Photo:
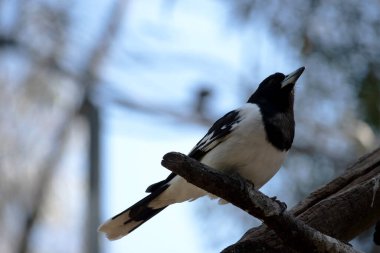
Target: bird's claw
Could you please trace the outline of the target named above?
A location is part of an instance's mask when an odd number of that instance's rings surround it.
[[[272,200],[276,202],[280,205],[281,213],[281,214],[287,209],[287,205],[286,203],[281,201],[277,199],[277,196],[273,196],[275,197],[271,197]]]

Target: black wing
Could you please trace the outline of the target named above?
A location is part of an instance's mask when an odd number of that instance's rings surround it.
[[[228,113],[214,123],[207,133],[196,145],[190,152],[188,156],[197,160],[199,160],[208,152],[222,142],[227,135],[231,133],[236,124],[240,122],[239,111],[235,110]],[[145,191],[151,193],[163,187],[169,183],[176,175],[175,173],[172,173],[164,180],[156,183],[149,186]]]
[[[188,156],[195,159],[200,160],[204,155],[215,147],[225,139],[225,137],[231,133],[233,129],[240,121],[239,111],[235,110],[228,113],[214,123],[207,133],[196,145],[190,152]]]

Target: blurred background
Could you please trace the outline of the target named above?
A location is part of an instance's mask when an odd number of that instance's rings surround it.
[[[307,68],[297,85],[295,109],[297,125],[295,143],[283,168],[262,190],[271,196],[276,195],[291,207],[315,189],[337,176],[350,162],[379,145],[380,109],[380,4],[378,0],[359,1],[349,0],[328,1],[308,0],[259,1],[255,0],[224,1],[220,0],[114,0],[106,1],[0,0],[0,228],[0,253],[47,252],[93,253],[124,252],[217,252],[238,240],[246,230],[260,223],[231,205],[218,206],[216,201],[205,199],[170,207],[127,237],[115,242],[109,242],[96,231],[99,224],[145,196],[144,188],[170,174],[160,163],[162,156],[169,151],[188,152],[205,133],[214,120],[245,102],[262,79],[275,72],[288,73],[303,65]],[[366,252],[380,252],[373,244],[371,229],[350,243]]]

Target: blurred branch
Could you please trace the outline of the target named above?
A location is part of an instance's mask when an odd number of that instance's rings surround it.
[[[100,109],[97,104],[93,102],[93,94],[95,87],[98,83],[98,76],[103,62],[109,53],[114,39],[118,32],[126,10],[127,0],[117,0],[113,5],[109,13],[108,21],[105,24],[104,29],[99,36],[100,40],[95,46],[85,67],[82,75],[78,78],[78,82],[84,87],[84,98],[82,104],[82,112],[87,120],[90,131],[88,181],[89,192],[88,205],[88,211],[86,231],[87,240],[86,245],[86,251],[90,253],[95,253],[99,252],[99,243],[97,229],[100,219],[100,183],[101,165],[100,161],[101,157],[100,149],[101,131],[101,114]]]
[[[83,96],[78,98],[82,100],[81,107],[85,107],[84,113],[89,124],[90,132],[88,183],[89,189],[88,222],[89,226],[86,226],[86,231],[82,234],[89,240],[83,245],[86,245],[88,252],[95,253],[99,251],[97,228],[99,221],[99,185],[100,163],[100,138],[101,134],[99,108],[93,102],[92,96],[100,74],[101,66],[104,60],[109,54],[114,39],[117,34],[123,18],[126,8],[127,0],[115,0],[109,12],[109,18],[104,23],[104,27],[99,35],[99,39],[95,42],[89,58],[85,65],[79,73],[72,73],[60,64],[65,50],[65,45],[68,41],[66,37],[67,23],[57,23],[52,30],[54,37],[52,49],[48,51],[40,46],[36,47],[24,40],[19,36],[24,20],[29,23],[29,19],[24,19],[24,15],[18,16],[12,31],[8,37],[0,37],[0,47],[10,46],[15,45],[19,51],[25,54],[33,63],[33,70],[25,80],[25,84],[28,85],[31,79],[41,71],[55,71],[68,77],[83,88]],[[19,244],[18,252],[22,253],[28,251],[30,241],[32,237],[33,228],[42,210],[44,200],[49,188],[48,187],[63,151],[65,141],[72,119],[77,115],[76,108],[67,112],[68,116],[64,120],[61,126],[56,131],[57,137],[53,139],[51,143],[52,147],[49,151],[48,157],[41,169],[41,175],[36,185],[36,191],[32,193],[32,206],[23,225],[22,233]],[[69,18],[68,14],[70,13],[68,9],[57,10],[58,13],[53,12],[50,8],[44,14],[56,20],[58,15],[63,19]],[[21,3],[17,6],[22,9],[25,7]],[[52,21],[44,16],[50,25]]]
[[[88,201],[87,223],[85,227],[88,231],[86,232],[87,246],[87,252],[99,252],[99,244],[97,231],[96,229],[99,223],[100,217],[100,184],[101,162],[101,121],[99,107],[92,102],[90,98],[86,94],[81,110],[82,114],[88,123],[89,133],[88,156],[88,193],[89,197]]]
[[[380,219],[380,189],[375,187],[380,179],[380,148],[361,158],[354,164],[348,168],[344,174],[338,177],[323,187],[315,191],[293,208],[290,212],[298,219],[323,233],[343,241],[349,241],[367,229],[374,224]],[[256,247],[263,248],[265,252],[295,252],[284,245],[282,241],[267,226],[263,225],[250,230],[236,243],[227,248],[224,252],[253,252],[249,250]]]
[[[29,249],[29,245],[33,229],[42,211],[44,201],[46,196],[49,192],[49,185],[58,166],[58,164],[63,154],[66,141],[70,132],[70,127],[75,115],[75,110],[71,107],[62,117],[62,122],[55,131],[55,137],[50,142],[51,147],[46,158],[41,166],[40,175],[35,183],[35,190],[29,196],[33,199],[30,201],[31,207],[26,212],[26,217],[20,237],[20,241],[18,249],[18,253],[26,253]],[[54,49],[45,56],[38,58],[38,64],[34,70],[24,78],[25,86],[33,84],[33,79],[41,72],[39,71],[49,68],[60,57],[66,41],[63,31],[66,27],[63,25],[57,30],[56,37],[56,42],[54,45]],[[20,49],[23,45],[16,39],[22,22],[20,17],[15,23],[12,35],[9,37],[9,41],[12,41]],[[21,4],[17,7],[21,9],[25,8]],[[67,15],[63,11],[60,15]],[[24,49],[31,48],[26,46]]]
[[[347,245],[310,227],[300,220],[294,218],[288,211],[282,211],[281,205],[274,200],[254,189],[254,184],[237,175],[228,175],[220,173],[209,167],[204,165],[197,161],[179,153],[169,153],[164,156],[162,163],[163,166],[183,177],[189,182],[209,192],[218,196],[231,203],[252,215],[264,221],[267,226],[274,230],[279,237],[288,245],[297,250],[303,252],[360,252]],[[250,248],[250,252],[257,252],[254,248]],[[233,250],[230,252],[241,252]]]
[[[109,16],[103,31],[102,30],[99,42],[95,47],[88,61],[82,76],[80,83],[86,87],[96,84],[96,78],[98,74],[103,61],[106,57],[111,49],[112,43],[118,32],[121,24],[124,17],[127,6],[128,0],[116,0],[109,13]]]
[[[140,101],[136,101],[130,98],[126,98],[126,96],[118,97],[113,98],[112,102],[124,109],[134,110],[141,113],[150,114],[156,116],[167,116],[172,118],[181,122],[189,122],[198,124],[206,126],[212,125],[214,120],[209,117],[205,115],[194,114],[194,112],[190,110],[188,111],[184,111],[178,108],[177,106],[147,103],[143,103]]]
[[[0,35],[0,49],[3,49],[9,47],[17,46],[17,41],[13,38],[8,36]]]
[[[33,200],[30,202],[32,206],[26,214],[26,218],[20,239],[19,247],[17,252],[22,253],[28,252],[29,244],[31,237],[32,231],[37,220],[42,212],[43,203],[48,192],[48,188],[63,153],[65,144],[70,131],[70,126],[73,119],[72,115],[69,115],[67,119],[62,123],[60,127],[57,131],[56,137],[51,142],[51,146],[50,153],[48,154],[40,173],[41,175],[35,185],[37,187],[35,191],[32,195]]]
[[[208,119],[207,114],[207,110],[209,106],[210,101],[210,97],[212,94],[212,90],[205,85],[204,86],[199,88],[196,93],[196,96],[194,106],[194,111],[199,117],[201,119],[204,121],[207,121]]]

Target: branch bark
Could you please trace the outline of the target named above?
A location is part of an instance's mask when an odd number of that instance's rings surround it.
[[[202,164],[197,161],[179,153],[170,153],[165,155],[163,160],[162,165],[185,178],[191,183],[206,190],[207,191],[220,197],[262,220],[291,248],[303,252],[358,252],[351,247],[329,236],[327,236],[308,226],[300,220],[295,218],[290,212],[281,212],[281,206],[276,202],[255,189],[252,183],[236,175],[230,175],[222,174]],[[230,248],[228,252],[243,252],[241,251],[234,251]],[[259,252],[254,250],[251,247],[249,252]]]
[[[330,182],[312,193],[305,199],[298,204],[290,211],[293,215],[307,224],[326,234],[343,241],[349,241],[369,228],[377,222],[380,218],[380,193],[376,185],[379,179],[380,173],[380,148],[362,157],[345,171],[345,173]],[[225,249],[224,253],[251,252],[295,252],[290,248],[285,246],[283,242],[267,226],[263,225],[259,227],[251,229],[236,243]],[[262,251],[252,251],[252,248],[260,248],[265,249]]]

